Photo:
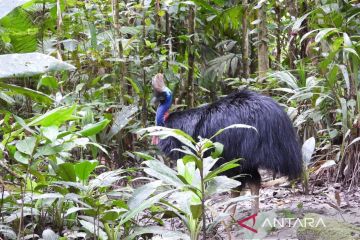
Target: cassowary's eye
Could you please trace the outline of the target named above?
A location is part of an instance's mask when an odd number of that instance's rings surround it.
[[[166,93],[164,92],[160,92],[154,91],[154,102],[156,103],[160,103],[158,102],[163,103],[164,103],[164,102],[166,99]]]

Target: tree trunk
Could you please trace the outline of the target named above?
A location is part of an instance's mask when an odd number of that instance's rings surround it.
[[[171,61],[172,47],[171,30],[171,20],[170,15],[168,11],[166,11],[166,16],[165,14],[166,22],[166,45],[168,53],[166,67],[169,68],[169,62]]]
[[[189,67],[187,80],[185,89],[187,90],[187,94],[186,103],[189,108],[194,107],[194,78],[195,56],[195,48],[194,50],[195,42],[195,38],[194,33],[195,35],[195,6],[191,5],[189,5],[189,16],[188,33],[190,36],[190,38],[188,42],[188,67]]]
[[[242,43],[242,64],[243,66],[242,77],[246,79],[247,78],[249,77],[250,73],[249,54],[249,43],[248,24],[248,0],[243,0],[243,4],[242,2],[243,7],[242,26],[242,36],[243,34]]]
[[[277,29],[276,30],[276,69],[278,69],[279,71],[281,64],[281,16],[281,3],[276,2],[275,10],[276,16]]]
[[[290,69],[295,69],[296,67],[295,61],[297,58],[298,48],[297,50],[296,39],[297,33],[293,33],[290,27],[289,32],[289,44],[288,49],[289,65]],[[298,14],[297,13],[297,0],[288,0],[287,3],[288,12],[290,13],[290,17],[296,19]]]
[[[161,11],[160,4],[160,0],[156,0],[156,5],[155,3],[156,11],[155,17],[157,32],[156,30],[157,46],[160,46],[162,42],[161,31],[161,19],[159,13],[160,15],[160,9]]]
[[[258,65],[259,79],[263,78],[265,75],[269,67],[268,45],[267,33],[266,18],[266,12],[267,8],[265,3],[263,3],[261,7],[258,10],[258,19],[260,20],[259,27],[258,40],[259,38],[258,57]]]
[[[126,104],[126,100],[125,95],[127,92],[124,76],[126,71],[124,62],[122,62],[124,58],[123,53],[123,49],[122,45],[120,28],[121,28],[119,17],[119,0],[112,0],[112,9],[113,21],[113,25],[115,32],[115,36],[117,43],[116,48],[117,46],[117,52],[118,56],[117,57],[121,60],[116,64],[119,70],[119,76],[120,92],[120,96],[122,96],[122,100],[124,104]]]
[[[57,41],[56,45],[57,51],[57,57],[59,60],[63,60],[62,57],[61,43],[60,42],[62,39],[62,25],[63,21],[62,18],[61,5],[61,1],[59,0],[56,1],[57,11]]]

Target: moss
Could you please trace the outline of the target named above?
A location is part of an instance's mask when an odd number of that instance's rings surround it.
[[[324,216],[311,213],[313,214],[306,214],[302,222],[303,224],[297,230],[297,236],[299,240],[353,240],[360,239],[360,228],[347,223],[338,221]],[[310,224],[305,224],[305,219],[314,219],[314,223],[311,227]],[[321,217],[323,223],[317,224],[319,221]]]

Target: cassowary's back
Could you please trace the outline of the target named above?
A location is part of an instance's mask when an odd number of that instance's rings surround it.
[[[297,176],[301,173],[302,165],[300,147],[291,122],[287,115],[282,108],[270,98],[251,91],[240,91],[229,95],[224,98],[206,106],[189,110],[171,113],[165,123],[166,127],[179,129],[187,133],[196,139],[199,136],[208,138],[215,134],[218,130],[233,124],[246,124],[256,128],[257,132],[252,129],[230,129],[225,131],[214,139],[216,141],[224,144],[223,159],[218,163],[220,164],[236,158],[243,158],[244,160],[240,162],[241,166],[241,174],[262,167],[288,176],[292,178]],[[181,156],[176,152],[170,153],[171,149],[180,147],[180,142],[172,138],[168,138],[160,141],[160,147],[166,154],[175,159]],[[226,175],[234,176],[239,174],[239,170],[234,170]]]

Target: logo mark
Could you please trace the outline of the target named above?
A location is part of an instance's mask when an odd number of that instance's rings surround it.
[[[255,233],[257,233],[257,230],[253,228],[256,222],[257,213],[255,214],[254,214],[241,220],[238,220],[237,222],[240,226],[249,230]],[[252,220],[252,225],[251,227],[243,223],[249,220],[252,219],[253,221]]]

